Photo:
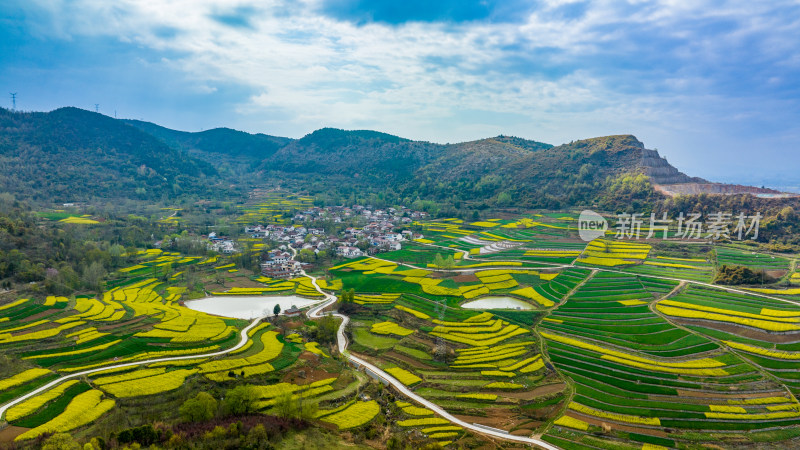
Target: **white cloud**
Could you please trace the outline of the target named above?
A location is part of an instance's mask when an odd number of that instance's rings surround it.
[[[301,3],[194,0],[164,2],[160,0],[36,1],[28,7],[39,31],[63,39],[78,35],[115,38],[171,55],[165,64],[181,69],[199,92],[214,92],[218,83],[246,85],[253,93],[235,108],[249,122],[263,114],[276,129],[257,131],[310,130],[320,127],[374,128],[410,137],[444,142],[483,137],[487,132],[512,133],[557,143],[583,136],[621,132],[643,133],[669,142],[669,133],[700,134],[725,130],[729,123],[765,114],[763,108],[747,108],[750,94],[720,91],[716,65],[746,63],[734,54],[745,45],[762,61],[790,71],[798,68],[800,20],[774,11],[799,10],[794,2],[640,1],[624,3],[608,0],[591,3],[585,15],[561,19],[554,13],[572,1],[549,0],[522,23],[409,23],[401,25],[366,24],[361,26],[319,15],[316,1]],[[256,14],[249,18],[250,28],[237,28],[217,22],[211,16],[251,5]],[[491,119],[492,113],[517,117],[517,122],[504,128]],[[618,58],[627,68],[603,65],[603,58]],[[769,75],[769,80],[781,80],[796,72]],[[41,23],[41,11],[48,11],[46,23]],[[465,120],[464,111],[479,111]],[[705,24],[717,28],[704,32]],[[786,99],[796,107],[797,98]],[[660,67],[647,67],[653,61]]]

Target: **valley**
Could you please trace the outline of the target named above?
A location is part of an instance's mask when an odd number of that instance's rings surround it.
[[[28,446],[53,432],[67,432],[79,439],[119,442],[120,433],[159,421],[160,432],[175,435],[181,422],[205,423],[180,413],[198,392],[227,397],[244,388],[251,399],[235,413],[221,404],[211,423],[245,414],[302,421],[366,446],[387,433],[397,442],[459,447],[534,445],[544,448],[692,448],[706,444],[787,443],[800,434],[800,407],[795,396],[800,384],[793,376],[800,340],[800,289],[795,288],[798,254],[777,256],[741,242],[645,240],[647,229],[632,239],[616,239],[612,230],[588,243],[578,237],[579,211],[563,210],[470,221],[454,218],[413,220],[394,229],[409,232],[400,249],[342,259],[318,260],[291,278],[269,278],[239,256],[211,252],[201,256],[164,249],[127,249],[121,260],[130,261],[107,275],[98,294],[3,296],[0,306],[0,343],[5,359],[0,403],[15,445]],[[325,217],[326,210],[303,204],[302,196],[276,192],[215,214],[235,228],[291,220],[291,216]],[[723,264],[768,271],[772,276],[768,285],[723,286],[714,283]],[[231,241],[255,255],[281,245],[297,258],[303,240],[286,244],[241,234]],[[181,229],[207,213],[193,206],[168,215],[161,227]],[[68,216],[50,226],[89,230],[110,226],[86,216],[79,222]],[[237,304],[258,297],[289,300],[245,315],[255,321],[234,318],[257,307]],[[209,293],[214,295],[210,315],[190,306]],[[290,303],[303,311],[277,317]],[[270,213],[255,219],[252,205]],[[172,438],[160,438],[161,445],[171,447]],[[234,434],[207,439],[235,439]]]

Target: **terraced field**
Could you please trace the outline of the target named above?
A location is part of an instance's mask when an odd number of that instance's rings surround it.
[[[713,253],[678,243],[656,245],[603,238],[586,244],[576,241],[575,214],[558,213],[514,219],[490,219],[468,222],[452,219],[420,223],[426,237],[395,252],[343,261],[329,268],[319,286],[331,292],[354,292],[352,300],[337,305],[350,318],[348,351],[392,375],[411,390],[467,423],[460,427],[399,395],[388,400],[365,375],[345,366],[334,346],[315,341],[317,322],[296,320],[277,326],[263,323],[250,329],[245,346],[217,357],[200,356],[235,346],[246,323],[193,311],[181,305],[188,292],[181,282],[186,271],[205,273],[214,295],[294,295],[322,298],[309,278],[277,279],[237,273],[227,257],[192,257],[152,249],[137,253],[137,263],[110,276],[103,295],[18,299],[0,306],[0,351],[15,363],[0,380],[0,405],[63,376],[96,370],[27,399],[8,410],[4,419],[26,429],[17,439],[27,441],[47,432],[85,430],[117,409],[124,411],[148,402],[174,412],[191,391],[252,384],[257,411],[277,415],[285,402],[319,405],[312,418],[335,430],[362,430],[388,422],[392,433],[452,447],[485,445],[488,441],[463,427],[478,424],[524,436],[538,435],[561,448],[694,448],[705,445],[728,447],[750,444],[781,446],[800,435],[800,321],[800,293],[784,286],[729,288],[708,285],[720,264],[733,264],[773,271],[795,269],[797,260],[715,245]],[[255,217],[281,223],[292,208],[308,203],[308,198],[274,199],[243,211],[241,221],[248,224]],[[506,296],[526,303],[530,310],[506,309],[469,310],[459,307],[467,301]],[[184,359],[102,370],[110,365],[176,356]],[[436,266],[437,254],[455,260],[452,268]]]
[[[496,427],[498,424],[520,430],[534,430],[541,421],[522,412],[542,400],[543,392],[547,392],[546,398],[559,400],[565,387],[554,373],[545,369],[545,361],[540,352],[538,340],[530,328],[514,320],[514,314],[508,314],[508,319],[488,312],[477,313],[447,308],[409,297],[401,297],[391,308],[378,304],[367,304],[353,314],[353,344],[350,350],[367,359],[386,371],[419,394],[443,407],[451,413],[470,417],[474,422]],[[385,333],[367,320],[374,308],[380,309],[380,317],[390,319],[380,323],[403,329],[402,333],[394,334],[391,340],[381,337]],[[410,420],[407,425],[447,426],[447,421],[429,421]],[[441,429],[421,431],[436,439]],[[452,428],[441,438],[458,436]]]
[[[641,263],[647,258],[651,248],[649,244],[619,240],[601,239],[595,239],[587,245],[577,262],[578,264],[592,266],[611,267],[631,265]]]
[[[676,288],[677,283],[601,271],[580,287],[541,327],[552,362],[575,382],[575,393],[560,424],[550,433],[556,443],[569,441],[591,446],[593,441],[592,432],[603,424],[611,429],[611,437],[673,447],[685,436],[695,441],[704,439],[714,442],[711,432],[751,431],[768,430],[776,427],[796,425],[800,419],[800,405],[783,385],[766,376],[746,359],[727,351],[714,340],[676,326],[651,309],[651,302]],[[680,292],[668,300],[658,301],[657,311],[663,313],[662,305],[687,296]]]
[[[627,272],[643,275],[649,275],[674,278],[678,279],[705,282],[709,282],[713,279],[714,273],[714,265],[709,262],[706,258],[694,257],[678,257],[662,256],[658,255],[654,256],[650,255],[642,264],[628,267],[624,269]]]
[[[51,296],[42,300],[22,299],[0,306],[0,347],[3,353],[18,360],[22,366],[37,365],[0,381],[0,405],[62,376],[115,364],[180,356],[189,357],[181,361],[129,367],[119,370],[92,373],[88,382],[69,381],[11,408],[5,417],[13,424],[36,429],[17,438],[25,440],[50,430],[67,431],[90,423],[117,403],[127,404],[127,399],[157,396],[183,390],[189,378],[203,377],[222,383],[254,377],[255,381],[293,365],[305,346],[288,341],[264,323],[251,331],[252,338],[245,347],[222,359],[191,359],[191,355],[207,354],[231,347],[239,341],[239,331],[246,323],[242,321],[207,315],[182,306],[180,299],[186,288],[169,285],[175,274],[192,264],[212,273],[226,267],[214,257],[205,260],[152,250],[140,253],[140,264],[119,271],[119,278],[109,283],[112,287],[97,298],[79,296],[72,298]],[[291,285],[280,291],[319,296],[319,292],[303,292],[313,288],[308,278],[287,281],[262,279],[253,282],[263,284],[263,288],[240,288],[237,292],[250,294],[273,292],[277,283]],[[108,400],[92,397],[97,415],[76,417],[71,411],[71,402],[91,387]],[[312,345],[310,353],[325,354],[324,350]],[[327,388],[313,392],[320,394],[334,389]],[[146,278],[155,274],[159,278]]]
[[[491,269],[497,265],[491,264],[479,264],[469,273],[457,274],[447,277],[438,277],[431,266],[425,269],[415,268],[380,259],[364,258],[351,261],[331,268],[330,273],[337,279],[342,280],[343,289],[355,289],[361,296],[355,300],[362,303],[381,303],[380,299],[374,296],[400,293],[434,301],[442,301],[452,307],[464,301],[488,294],[507,294],[530,302],[532,307],[542,307],[542,298],[533,295],[531,289],[551,279],[555,274],[544,271],[521,268],[517,269]],[[473,268],[469,266],[460,266],[459,269]],[[498,266],[507,266],[510,264],[502,263]]]
[[[717,260],[719,265],[734,265],[745,266],[754,269],[785,271],[789,269],[790,264],[788,259],[782,257],[763,254],[753,251],[748,251],[740,249],[720,246],[716,246],[716,252]]]
[[[241,214],[233,223],[242,225],[257,224],[282,224],[289,223],[291,218],[290,213],[293,211],[306,209],[313,206],[313,198],[297,195],[291,195],[287,196],[280,193],[275,193],[266,196],[258,203],[251,205],[244,205],[240,206]]]

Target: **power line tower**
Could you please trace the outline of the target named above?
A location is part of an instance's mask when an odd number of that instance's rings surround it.
[[[17,93],[10,93],[10,95],[12,99],[12,111],[15,111],[16,109],[16,97]]]
[[[99,113],[99,104],[95,104],[95,109],[96,113]]]

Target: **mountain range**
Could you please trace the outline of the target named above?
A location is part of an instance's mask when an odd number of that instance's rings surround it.
[[[581,140],[557,146],[514,137],[501,136],[447,145],[411,140],[375,131],[324,128],[297,139],[220,128],[199,132],[176,131],[145,121],[119,120],[77,108],[67,107],[48,112],[14,112],[0,108],[0,173],[4,190],[39,202],[87,201],[93,198],[161,198],[190,192],[200,196],[246,179],[249,183],[278,178],[321,178],[367,189],[393,189],[408,198],[482,201],[501,205],[511,199],[519,206],[554,207],[596,203],[642,174],[661,195],[713,193],[746,193],[778,195],[776,190],[713,183],[684,174],[630,134]]]

